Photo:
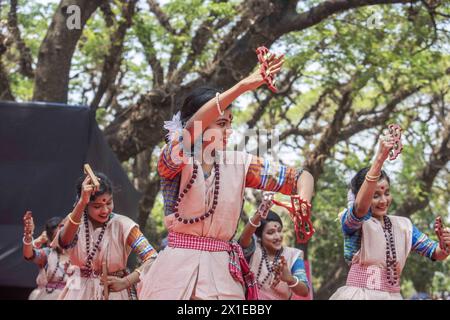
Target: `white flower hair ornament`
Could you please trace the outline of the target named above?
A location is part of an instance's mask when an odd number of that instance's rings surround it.
[[[167,121],[164,121],[164,129],[170,131],[166,134],[166,138],[170,141],[174,141],[178,139],[182,134],[183,126],[181,120],[181,113],[179,112],[173,116],[171,120]]]

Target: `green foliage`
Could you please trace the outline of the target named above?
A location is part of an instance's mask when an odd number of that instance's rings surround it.
[[[310,260],[314,271],[314,287],[319,288],[323,283],[325,276],[330,270],[331,266],[342,260],[343,252],[343,239],[338,215],[342,210],[346,208],[347,202],[346,196],[348,188],[344,173],[334,164],[328,163],[322,177],[316,184],[316,190],[321,191],[316,194],[313,203],[313,222],[316,232],[313,237],[308,248]]]

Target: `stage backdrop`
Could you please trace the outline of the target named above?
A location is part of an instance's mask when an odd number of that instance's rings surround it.
[[[89,163],[93,169],[103,172],[110,177],[116,189],[114,196],[115,212],[128,216],[136,220],[140,195],[133,187],[117,159],[107,144],[95,120],[94,114],[86,107],[73,106],[45,103],[20,103],[0,102],[0,286],[4,291],[6,287],[25,288],[35,287],[35,280],[38,273],[38,267],[24,260],[22,254],[22,243],[23,229],[22,218],[26,210],[32,210],[36,227],[34,236],[37,237],[43,231],[46,220],[54,216],[66,216],[71,210],[75,201],[75,182],[83,173],[83,163]],[[2,292],[1,296],[7,296],[7,292]]]

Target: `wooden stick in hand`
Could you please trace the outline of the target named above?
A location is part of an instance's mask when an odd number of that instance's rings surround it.
[[[100,184],[97,177],[95,175],[89,164],[85,164],[84,166],[84,170],[85,174],[89,175],[90,178],[92,183],[97,190],[99,189]]]
[[[109,291],[108,278],[108,274],[107,263],[105,259],[102,263],[102,277],[104,292],[104,300],[109,300]]]

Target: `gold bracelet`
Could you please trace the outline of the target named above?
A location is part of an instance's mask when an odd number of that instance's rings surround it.
[[[69,212],[68,218],[71,223],[75,225],[79,225],[83,222],[81,222],[81,219],[78,223],[74,221],[71,217],[72,211],[70,214]]]
[[[377,182],[379,179],[381,175],[382,174],[380,174],[376,176],[372,176],[368,174],[366,174],[365,179],[366,180],[370,182]]]
[[[379,179],[381,175],[381,173],[377,175],[371,176],[373,175],[369,175],[367,172],[366,177],[372,180],[377,179]]]
[[[133,272],[137,272],[139,275],[140,276],[141,275],[141,271],[140,270],[136,268]]]

